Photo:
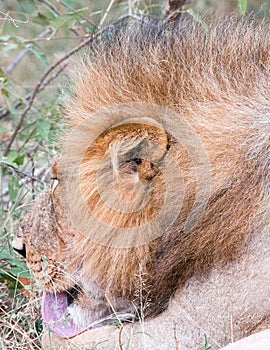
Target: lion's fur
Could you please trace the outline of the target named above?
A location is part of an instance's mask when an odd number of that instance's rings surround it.
[[[127,251],[116,252],[110,248],[99,248],[96,258],[92,253],[93,249],[89,244],[89,250],[84,251],[87,269],[91,265],[97,273],[104,276],[105,284],[116,289],[120,281],[120,290],[124,290],[131,285],[133,279],[130,269],[137,272],[139,263],[151,261],[150,271],[145,267],[147,273],[157,275],[150,284],[157,283],[159,294],[156,299],[161,301],[168,290],[170,295],[177,286],[180,280],[184,281],[199,268],[205,268],[220,260],[226,261],[232,258],[248,238],[252,223],[252,218],[262,195],[263,177],[269,161],[266,157],[269,133],[268,88],[266,82],[269,64],[269,41],[268,26],[261,26],[252,22],[228,20],[206,33],[200,25],[188,20],[183,20],[174,28],[155,28],[150,25],[132,26],[126,30],[118,28],[110,34],[115,40],[98,42],[75,79],[75,96],[68,108],[68,115],[72,128],[91,114],[102,108],[124,103],[144,102],[172,108],[182,117],[191,124],[202,139],[211,164],[213,189],[208,209],[200,226],[186,238],[181,231],[181,223],[177,223],[178,229],[173,228],[158,243],[154,242],[154,253],[147,258],[148,247],[142,247]],[[186,186],[195,179],[189,179],[188,172],[193,168],[191,164],[186,164]],[[180,150],[180,164],[183,169],[183,151]],[[85,184],[89,187],[89,177],[86,176]],[[193,195],[189,187],[188,197]],[[224,240],[228,249],[224,251]],[[111,213],[108,220],[114,219]],[[167,289],[169,281],[173,284]]]
[[[248,252],[250,239],[269,226],[262,219],[269,205],[270,115],[269,93],[270,43],[269,25],[250,18],[238,19],[226,19],[218,25],[206,22],[205,26],[189,18],[182,18],[179,22],[166,25],[144,21],[140,24],[130,23],[113,29],[95,42],[73,74],[74,95],[65,108],[70,132],[64,137],[73,141],[72,149],[68,147],[58,167],[59,188],[47,195],[56,203],[54,209],[61,221],[69,221],[63,217],[61,199],[61,183],[66,170],[71,169],[68,191],[72,194],[77,183],[71,179],[79,174],[82,195],[90,211],[109,226],[104,236],[112,239],[117,228],[135,226],[152,217],[162,206],[162,196],[165,190],[162,174],[152,165],[162,161],[168,155],[173,155],[183,174],[185,195],[180,214],[175,222],[164,234],[145,245],[126,249],[99,244],[81,233],[80,227],[69,229],[61,223],[61,233],[56,234],[62,263],[67,273],[85,284],[83,288],[89,293],[88,297],[80,297],[83,308],[92,312],[95,305],[91,300],[95,300],[99,316],[108,313],[105,296],[115,305],[116,310],[129,309],[133,301],[137,306],[138,280],[143,274],[146,307],[143,311],[146,316],[155,316],[164,310],[176,291],[179,296],[192,276],[205,278],[214,267],[219,271]],[[149,118],[157,112],[157,105],[165,110],[172,110],[177,124],[182,119],[192,127],[202,143],[209,161],[211,172],[211,185],[208,203],[200,223],[190,232],[185,231],[185,223],[194,202],[198,183],[195,167],[186,149],[157,126],[139,127],[136,123],[104,130],[102,111],[109,118],[120,104],[126,113],[122,118],[141,116]],[[105,208],[98,192],[95,180],[100,161],[112,145],[118,145],[119,153],[106,160],[102,175],[106,181],[107,167],[112,163],[112,168],[128,177],[129,182],[120,181],[116,190],[120,197],[128,197],[132,201],[136,193],[140,195],[135,212],[147,192],[150,199],[143,213],[116,213],[112,208]],[[153,162],[145,161],[139,164],[129,163],[120,167],[117,160],[118,155],[124,155],[134,150],[143,141],[151,138],[159,145],[157,153],[153,153]],[[78,164],[73,163],[81,147],[94,132],[103,132],[85,152],[78,173]],[[75,196],[73,200],[68,203],[82,220],[87,214]],[[135,187],[136,179],[131,176],[134,166],[142,185]],[[61,290],[67,288],[55,280],[54,288]],[[85,120],[90,121],[94,131],[85,126]],[[174,183],[178,178],[172,172],[170,182]],[[74,129],[81,131],[72,139]],[[94,226],[89,230],[95,233],[99,226]],[[39,231],[29,234],[39,238]],[[253,319],[255,330],[258,320]],[[111,185],[105,182],[105,189]],[[140,112],[140,103],[144,104]]]

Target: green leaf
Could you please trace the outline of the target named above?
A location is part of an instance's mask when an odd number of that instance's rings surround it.
[[[24,0],[17,0],[17,3],[20,5],[18,6],[20,11],[21,12],[29,14],[32,14],[36,9],[35,3],[34,1]]]
[[[26,267],[26,265],[24,270],[23,270],[19,267],[13,267],[8,270],[10,274],[14,275],[13,276],[26,278],[30,278],[31,276],[29,271]]]
[[[36,124],[38,134],[38,138],[41,139],[48,140],[49,138],[49,134],[51,126],[50,122],[47,120],[43,120],[41,119],[37,121]]]
[[[2,86],[7,86],[8,84],[8,78],[2,69],[0,67],[0,83],[4,85]]]
[[[19,154],[17,151],[13,150],[11,150],[6,157],[2,156],[0,156],[0,161],[1,161],[12,166],[16,168],[18,168],[18,166],[23,164],[24,163],[25,153],[23,153]]]
[[[10,35],[3,35],[1,36],[0,37],[0,42],[6,42],[10,41],[11,37]],[[1,75],[2,77],[2,74]]]
[[[74,8],[76,6],[76,2],[78,1],[75,0],[63,0],[63,4],[64,3],[70,7]]]
[[[9,93],[6,89],[2,88],[1,91],[2,95],[8,98],[10,97]]]
[[[11,199],[15,199],[18,193],[19,187],[19,182],[16,176],[12,176],[9,178],[8,185],[9,196]]]
[[[204,341],[205,339],[204,345],[204,349],[206,350],[210,350],[212,346],[213,345],[210,345],[208,336],[206,336],[208,335],[204,333]]]
[[[0,36],[0,42],[9,43],[13,43],[19,48],[23,49],[28,48],[29,44],[29,41],[24,38],[18,36],[2,35],[4,36]]]
[[[15,158],[14,161],[18,166],[23,165],[25,157],[25,154],[24,153],[20,155],[17,155],[19,156]]]
[[[6,164],[11,166],[12,167],[16,169],[18,169],[18,167],[16,163],[12,161],[9,161],[7,158],[3,157],[1,159],[0,157],[0,162],[6,163]],[[2,169],[5,170],[7,169]]]
[[[25,261],[20,260],[17,253],[11,252],[8,246],[3,246],[0,251],[0,260],[3,260],[7,261],[10,266],[0,268],[0,273],[12,274],[15,276],[27,277],[26,278],[30,277],[30,272],[27,266]]]
[[[0,83],[4,85],[2,86],[7,86],[8,85],[8,81],[7,77],[0,77]]]
[[[48,17],[43,14],[39,12],[38,12],[36,16],[32,16],[31,19],[32,22],[38,24],[45,26],[48,26],[50,23],[50,21]]]
[[[2,260],[6,259],[4,260],[7,260],[11,257],[10,252],[9,252],[7,247],[5,246],[4,245],[0,251],[0,259]]]
[[[13,162],[18,156],[18,152],[14,150],[10,150],[8,153],[8,154],[5,160],[3,158],[3,161]]]
[[[56,31],[62,28],[72,26],[77,20],[81,18],[81,16],[85,15],[87,10],[85,7],[84,9],[80,9],[73,12],[69,12],[65,14],[57,16],[57,17],[50,22],[50,24],[54,29]]]
[[[18,156],[18,153],[16,151],[12,150],[8,153],[8,155],[6,156],[2,156],[4,155],[0,154],[0,162],[6,163],[7,164],[17,169],[18,167],[18,166],[15,161],[15,160]]]
[[[25,100],[21,98],[20,98],[16,101],[18,101],[19,104],[20,102],[20,107],[16,107],[12,104],[10,104],[9,109],[11,114],[13,115],[17,115],[21,114],[21,111],[22,109],[25,105]]]
[[[238,6],[241,13],[243,16],[246,12],[247,8],[247,0],[237,0]]]
[[[0,125],[0,131],[2,132],[6,132],[9,130],[7,128],[2,125]]]
[[[96,30],[96,27],[93,25],[89,26],[87,26],[86,29],[87,33],[92,34],[94,34]]]
[[[29,50],[31,52],[43,63],[46,63],[44,64],[48,65],[48,62],[45,54],[44,53],[37,50],[32,47],[30,47]]]

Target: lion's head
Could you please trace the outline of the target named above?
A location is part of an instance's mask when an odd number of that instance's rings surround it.
[[[64,138],[60,157],[55,165],[52,183],[42,194],[22,221],[13,245],[19,250],[26,250],[27,263],[44,287],[42,311],[45,322],[59,336],[72,337],[100,321],[104,323],[112,318],[112,313],[122,320],[145,316],[154,316],[166,309],[169,299],[194,275],[206,275],[213,266],[221,266],[241,256],[251,236],[259,230],[260,222],[257,214],[268,194],[269,152],[269,27],[244,20],[228,20],[205,31],[201,25],[185,18],[171,28],[160,24],[142,23],[139,27],[129,23],[120,28],[114,28],[103,38],[99,38],[77,67],[74,77],[74,94],[66,109],[69,130]]]

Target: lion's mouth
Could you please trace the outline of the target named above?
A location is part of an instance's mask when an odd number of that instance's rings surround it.
[[[109,314],[102,318],[100,318],[86,326],[76,324],[69,312],[69,307],[73,307],[74,302],[77,298],[77,295],[81,292],[80,287],[76,286],[71,289],[60,293],[59,292],[51,293],[44,290],[43,294],[42,303],[42,316],[45,323],[48,328],[57,336],[63,338],[72,338],[90,329],[117,322],[118,324],[119,320],[124,323],[133,321],[135,316],[134,314],[123,310],[123,312],[117,312],[113,314]]]
[[[78,327],[74,322],[72,318],[68,312],[68,307],[72,304],[78,293],[78,289],[72,288],[71,290],[59,293],[50,293],[46,291],[43,292],[42,305],[42,316],[45,323],[50,330],[56,335],[63,338],[71,338],[86,330],[82,327]]]

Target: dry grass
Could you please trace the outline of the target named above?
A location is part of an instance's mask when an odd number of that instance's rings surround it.
[[[27,295],[24,297],[23,289],[17,290],[14,296],[10,296],[10,292],[8,288],[4,283],[0,287],[0,333],[1,338],[0,343],[0,349],[5,350],[9,349],[16,350],[37,350],[42,348],[41,345],[40,338],[42,331],[42,324],[40,312],[40,297],[39,293],[32,291],[31,292],[27,291]]]

